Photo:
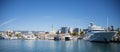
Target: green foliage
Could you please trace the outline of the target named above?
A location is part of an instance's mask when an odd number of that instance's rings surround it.
[[[59,31],[57,31],[56,34],[59,34]]]
[[[82,32],[81,30],[80,35],[83,36],[84,34],[83,30]]]
[[[8,36],[12,37],[12,34],[8,35]]]
[[[70,30],[69,29],[68,32],[71,36],[72,34]]]
[[[80,34],[77,32],[72,33],[73,36],[78,36]]]
[[[21,37],[21,34],[16,34],[16,37]]]
[[[80,35],[85,33],[82,31],[81,30]]]
[[[81,37],[84,37],[85,35],[84,31],[81,31],[80,34]]]
[[[118,30],[117,35],[120,36],[120,31],[119,32]]]
[[[34,36],[39,36],[36,34],[34,34]]]

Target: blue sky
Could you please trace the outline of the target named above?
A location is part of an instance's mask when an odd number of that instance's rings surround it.
[[[50,31],[52,25],[52,23],[56,31],[58,29],[62,26],[68,26],[72,28],[74,28],[78,27],[84,29],[82,28],[87,28],[88,24],[92,21],[97,25],[99,25],[103,27],[106,27],[106,22],[108,16],[109,25],[115,25],[113,26],[118,27],[120,26],[119,22],[120,18],[120,5],[118,0],[0,0],[0,30],[6,30],[10,29],[11,30],[33,30],[46,31]]]

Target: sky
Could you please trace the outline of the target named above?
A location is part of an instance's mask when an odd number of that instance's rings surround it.
[[[53,23],[53,26],[56,31],[62,27],[80,28],[82,29],[87,28],[89,24],[91,21],[95,23],[94,24],[101,26],[104,28],[107,26],[107,16],[108,18],[108,26],[112,25],[117,28],[118,27],[120,27],[120,1],[118,0],[0,0],[0,30],[23,30],[40,31],[50,31]]]

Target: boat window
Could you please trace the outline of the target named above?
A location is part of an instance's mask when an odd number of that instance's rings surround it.
[[[91,30],[94,31],[105,31],[103,30]]]
[[[88,30],[88,32],[91,32],[91,30]]]

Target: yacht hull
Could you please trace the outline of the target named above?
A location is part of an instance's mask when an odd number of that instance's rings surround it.
[[[65,37],[64,37],[66,41],[71,40],[71,36],[69,35],[65,35]]]
[[[115,34],[115,32],[98,32],[96,33],[91,34],[93,35],[89,35],[83,39],[85,39],[85,40],[98,42],[107,42],[111,41],[112,38]]]

